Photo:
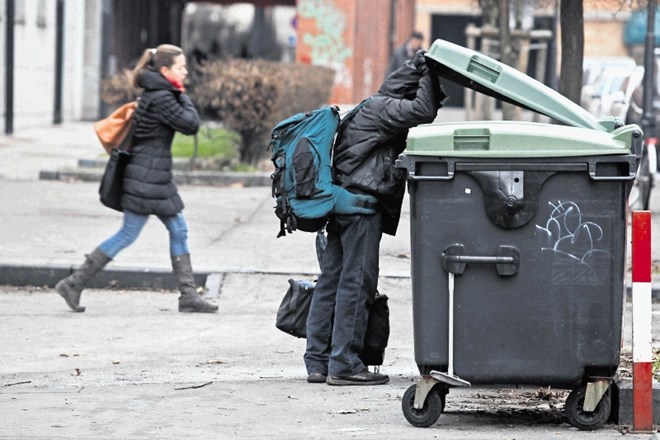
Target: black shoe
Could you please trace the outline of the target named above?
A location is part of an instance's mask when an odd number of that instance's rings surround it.
[[[320,373],[309,373],[309,374],[307,378],[307,382],[312,383],[325,383],[327,378],[326,374]]]
[[[363,372],[348,376],[328,376],[327,380],[327,384],[336,386],[357,385],[378,385],[387,383],[390,378],[386,375],[378,373],[373,373],[366,370]]]

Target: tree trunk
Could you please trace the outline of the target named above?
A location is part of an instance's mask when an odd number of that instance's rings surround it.
[[[256,166],[261,159],[265,158],[268,144],[268,133],[252,130],[240,131],[241,137],[240,162],[246,164]]]
[[[583,70],[584,38],[583,5],[583,0],[562,0],[560,6],[561,52],[561,63],[559,87],[559,92],[574,102],[580,105]]]
[[[511,33],[509,23],[510,11],[509,4],[509,0],[499,0],[499,29],[500,61],[507,66],[513,66],[513,61]],[[511,104],[502,101],[502,120],[510,120],[514,119],[515,113],[515,107]]]

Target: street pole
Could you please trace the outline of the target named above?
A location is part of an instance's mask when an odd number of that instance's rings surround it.
[[[55,124],[62,124],[63,82],[64,54],[64,0],[57,0],[56,7],[56,36],[55,59],[54,109],[53,122]]]
[[[654,60],[655,56],[655,28],[656,0],[648,0],[647,25],[647,30],[645,40],[644,63],[643,100],[643,105],[642,128],[646,138],[655,137],[653,133],[655,123],[655,119],[653,113],[653,101],[655,86],[655,64]]]
[[[15,10],[15,4],[14,0],[6,0],[6,35],[5,58],[5,70],[6,74],[5,85],[5,134],[9,135],[13,135],[14,103],[14,32]]]
[[[652,369],[653,365],[652,352],[652,282],[651,269],[652,265],[651,242],[651,211],[632,211],[632,321],[633,355],[633,433],[652,433],[654,420],[653,413],[653,378]]]
[[[395,46],[397,42],[396,37],[396,0],[390,0],[390,13],[388,29],[389,44],[388,45],[388,60],[390,60],[396,46]]]

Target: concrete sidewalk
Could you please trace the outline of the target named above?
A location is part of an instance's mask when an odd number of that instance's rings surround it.
[[[81,264],[84,256],[121,226],[122,214],[103,207],[98,200],[98,183],[73,180],[38,180],[41,171],[75,168],[80,159],[102,159],[101,149],[89,123],[78,123],[53,128],[28,130],[14,137],[0,137],[0,203],[3,209],[0,231],[0,283],[24,285],[23,280],[42,285],[50,285],[73,266]],[[313,275],[318,272],[314,234],[298,232],[276,240],[278,221],[274,214],[270,188],[266,186],[244,186],[239,183],[228,186],[179,185],[186,207],[184,211],[190,228],[190,245],[194,268],[202,281],[208,274],[241,273],[279,273]],[[96,281],[95,287],[109,286],[171,288],[170,265],[167,247],[167,231],[154,217],[147,225],[136,243],[121,253],[108,267],[108,272]],[[382,242],[381,277],[410,277],[410,226],[409,205],[406,199],[397,237],[384,236]],[[660,236],[660,191],[653,191],[651,205],[654,209],[653,236]],[[660,246],[653,248],[653,260],[660,263]]]
[[[98,200],[98,182],[38,180],[41,170],[75,166],[79,158],[101,157],[101,149],[89,124],[76,124],[58,128],[35,130],[15,138],[0,138],[0,181],[3,189],[0,198],[4,213],[0,233],[0,264],[62,267],[81,264],[83,256],[120,227],[122,214],[103,207]],[[191,251],[195,270],[201,272],[254,271],[261,272],[316,273],[317,266],[313,234],[299,232],[276,240],[279,227],[269,186],[247,187],[236,185],[227,187],[180,185],[180,191],[186,207],[184,212],[189,223]],[[138,267],[145,271],[169,270],[166,229],[154,217],[145,228],[137,242],[119,255],[109,268]],[[403,223],[399,237],[383,241],[383,271],[385,275],[404,276],[409,274],[407,223]]]

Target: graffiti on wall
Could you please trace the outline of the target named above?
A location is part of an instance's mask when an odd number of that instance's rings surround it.
[[[302,42],[311,48],[311,62],[316,65],[321,65],[333,68],[336,72],[334,84],[345,87],[352,87],[353,83],[351,72],[346,65],[346,60],[353,54],[353,50],[344,41],[343,35],[346,28],[346,17],[342,10],[336,7],[332,0],[299,0],[297,8],[301,17],[315,20],[318,33],[314,34],[306,33],[302,38]]]

